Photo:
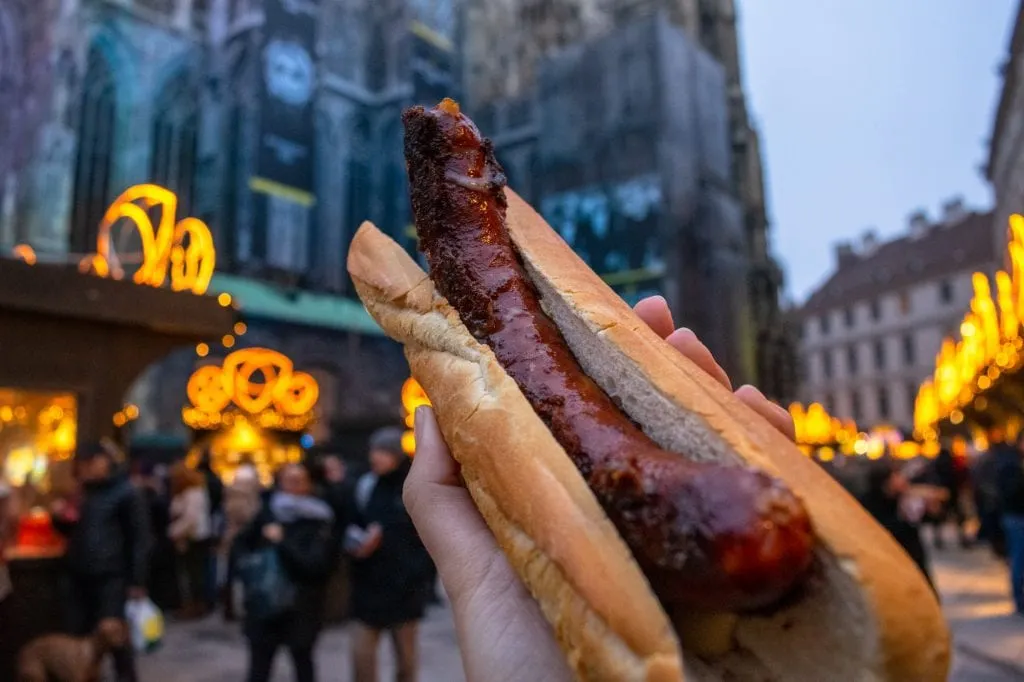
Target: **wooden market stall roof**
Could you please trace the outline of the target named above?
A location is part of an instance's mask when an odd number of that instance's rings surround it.
[[[141,371],[180,346],[218,339],[232,331],[238,312],[232,307],[221,305],[216,297],[149,286],[82,273],[71,265],[29,263],[0,257],[0,385],[36,390],[74,392],[80,401],[78,435],[80,441],[114,435],[115,429],[110,417],[121,408],[126,391]]]
[[[217,337],[231,332],[236,312],[218,303],[215,297],[194,295],[190,293],[139,285],[129,281],[98,277],[81,273],[75,266],[41,263],[32,265],[18,260],[0,258],[0,314],[35,315],[113,325],[145,328],[162,334],[183,336],[185,340]]]

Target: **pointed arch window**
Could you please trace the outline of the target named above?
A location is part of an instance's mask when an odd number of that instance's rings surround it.
[[[98,227],[109,202],[113,199],[111,181],[116,115],[116,96],[114,75],[108,60],[98,47],[93,46],[89,52],[78,111],[77,152],[74,177],[70,245],[72,251],[81,253],[94,250]]]
[[[174,191],[178,195],[179,215],[192,215],[193,210],[197,147],[198,121],[197,93],[188,73],[182,73],[172,79],[161,92],[156,104],[152,135],[153,146],[150,167],[150,180]]]

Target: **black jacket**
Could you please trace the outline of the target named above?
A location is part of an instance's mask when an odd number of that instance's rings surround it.
[[[276,622],[268,623],[247,618],[245,625],[248,636],[258,639],[276,637],[300,646],[312,643],[323,621],[327,583],[336,564],[339,544],[333,521],[303,518],[282,524],[284,538],[276,546],[281,563],[297,590],[294,611]],[[281,522],[274,517],[268,494],[260,511],[250,524],[239,533],[231,551],[236,558],[267,546],[268,542],[262,535],[265,525]]]
[[[993,465],[1001,512],[1005,514],[1024,515],[1024,460],[1020,451],[1011,444],[999,444],[993,448]]]
[[[104,480],[86,485],[76,521],[71,523],[55,517],[54,526],[68,538],[66,557],[70,571],[76,574],[94,576],[103,575],[123,577],[131,586],[146,586],[148,576],[148,562],[152,544],[148,508],[142,496],[124,475],[116,475]]]
[[[397,470],[378,479],[364,506],[359,506],[356,495],[352,496],[347,517],[353,524],[365,529],[374,522],[382,527],[382,540],[377,550],[366,559],[354,559],[352,566],[352,617],[372,627],[386,628],[421,619],[424,612],[432,570],[431,560],[422,543],[402,502],[402,489],[408,470],[408,460]],[[354,491],[361,485],[357,482]]]

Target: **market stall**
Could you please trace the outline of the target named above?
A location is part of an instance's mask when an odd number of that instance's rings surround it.
[[[13,510],[17,517],[14,538],[5,551],[15,591],[0,604],[0,679],[13,679],[13,656],[24,641],[59,624],[60,539],[51,531],[46,509],[53,494],[71,483],[71,462],[76,443],[107,438],[122,442],[124,434],[114,419],[119,413],[128,420],[124,397],[141,371],[176,348],[219,338],[231,331],[236,317],[230,305],[204,295],[215,258],[207,227],[196,219],[175,220],[175,195],[148,184],[127,190],[110,208],[100,227],[96,254],[48,258],[23,244],[8,258],[0,258],[0,432],[0,477],[15,490]]]
[[[973,275],[974,295],[961,324],[959,340],[946,338],[936,359],[933,376],[921,385],[915,404],[915,437],[925,443],[935,444],[941,437],[954,437],[970,443],[978,450],[986,450],[990,437],[1015,439],[1024,424],[1024,339],[1021,335],[1021,323],[1024,318],[1024,217],[1016,214],[1010,218],[1007,257],[1011,272],[997,271],[993,281],[982,272]]]
[[[277,470],[287,463],[301,461],[303,457],[305,432],[312,424],[319,393],[318,384],[311,375],[294,370],[291,360],[279,352],[263,348],[247,348],[230,353],[220,365],[205,365],[196,370],[189,380],[187,390],[190,404],[181,411],[184,422],[195,434],[186,462],[193,467],[208,453],[213,471],[227,483],[231,482],[238,467],[246,463],[255,467],[264,485],[270,485]]]

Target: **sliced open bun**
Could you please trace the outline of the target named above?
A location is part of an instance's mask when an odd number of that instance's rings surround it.
[[[686,657],[687,680],[944,680],[948,671],[949,637],[933,592],[907,555],[840,486],[763,419],[651,331],[517,194],[507,190],[509,231],[546,306],[586,371],[663,447],[717,461],[748,462],[779,477],[806,502],[820,542],[818,569],[799,598],[769,614],[710,621],[695,614],[672,614],[691,654],[705,624],[728,623],[714,658]],[[633,558],[567,456],[488,348],[475,341],[423,272],[399,246],[367,223],[353,239],[348,267],[364,304],[389,335],[405,345],[412,372],[435,404],[438,419],[476,503],[511,562],[542,607],[580,680],[681,680],[683,676],[677,637]]]

